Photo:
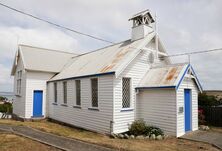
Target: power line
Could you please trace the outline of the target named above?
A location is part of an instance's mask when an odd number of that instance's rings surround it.
[[[78,34],[88,37],[101,41],[108,43],[114,44],[114,42],[98,37],[88,34],[72,29],[68,27],[63,26],[56,23],[54,23],[45,19],[38,17],[28,13],[22,11],[7,5],[0,2],[0,5],[4,7],[19,13],[27,16],[38,20],[52,25],[57,27],[62,28],[64,29],[75,33]]]
[[[114,42],[98,37],[94,36],[90,34],[85,33],[72,29],[68,27],[63,26],[58,24],[36,16],[22,11],[7,5],[0,2],[0,5],[4,7],[19,13],[35,19],[52,25],[58,27],[75,33],[78,34],[91,38],[101,41],[108,43],[115,44]],[[213,49],[200,51],[196,51],[185,53],[171,55],[165,56],[162,57],[172,57],[188,55],[198,54],[212,52],[217,51],[221,51],[222,49],[222,48],[216,48],[218,49]],[[135,47],[130,47],[133,48]],[[135,49],[137,49],[136,47]]]
[[[217,49],[212,49],[199,51],[195,51],[186,53],[177,54],[165,56],[162,57],[174,57],[188,55],[193,55],[197,54],[206,53],[218,51],[222,51],[222,48],[215,48]]]

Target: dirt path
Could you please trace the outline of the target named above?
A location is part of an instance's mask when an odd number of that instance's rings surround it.
[[[84,142],[77,140],[67,138],[51,134],[37,130],[35,130],[31,128],[23,126],[14,126],[4,125],[0,125],[0,130],[6,131],[32,139],[48,145],[56,147],[63,150],[72,151],[72,150],[79,151],[111,151],[111,149],[96,145]]]

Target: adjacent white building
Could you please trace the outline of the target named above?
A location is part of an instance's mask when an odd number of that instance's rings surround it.
[[[131,123],[137,119],[142,119],[151,125],[154,125],[161,128],[169,135],[180,136],[184,134],[188,131],[193,131],[198,129],[197,103],[198,91],[202,90],[199,82],[190,64],[172,64],[169,58],[164,58],[167,54],[160,40],[157,36],[153,28],[154,20],[149,11],[147,10],[133,16],[130,20],[133,20],[132,35],[131,39],[88,53],[82,54],[75,54],[23,45],[19,45],[14,62],[11,74],[14,76],[14,90],[16,98],[13,104],[13,112],[16,116],[24,119],[39,118],[49,118],[89,130],[104,133],[121,133],[127,131]]]

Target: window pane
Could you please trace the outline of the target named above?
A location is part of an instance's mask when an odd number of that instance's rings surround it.
[[[19,94],[21,94],[21,78],[19,81]]]
[[[76,86],[76,105],[81,105],[81,85],[80,80],[76,80],[75,82]]]
[[[18,95],[21,94],[21,80],[22,74],[22,70],[21,70],[17,72],[17,86],[16,87],[17,91],[16,91]]]
[[[98,80],[96,77],[95,79],[91,79],[91,85],[92,99],[92,107],[98,107]]]
[[[54,83],[54,102],[57,103],[57,83]]]
[[[122,81],[122,108],[129,108],[130,106],[130,78],[123,78]]]
[[[18,79],[17,82],[17,94],[21,94],[21,79]]]
[[[67,104],[67,82],[63,82],[63,92],[64,100],[64,104]]]

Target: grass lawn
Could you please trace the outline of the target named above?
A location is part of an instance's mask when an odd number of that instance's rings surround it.
[[[4,134],[0,133],[0,150],[3,151],[26,151],[30,150],[35,151],[61,151],[53,147],[48,146],[38,142],[27,139],[23,137],[18,136],[11,134]]]
[[[159,151],[192,151],[205,150],[218,151],[218,149],[208,144],[203,143],[184,140],[180,139],[173,138],[169,138],[160,141],[142,140],[111,139],[107,136],[87,131],[60,125],[52,122],[48,122],[47,120],[35,122],[22,122],[11,120],[0,120],[0,123],[3,124],[22,125],[27,126],[47,132],[55,134],[84,141],[109,147],[114,148],[118,150],[142,151],[154,151],[152,150]]]

